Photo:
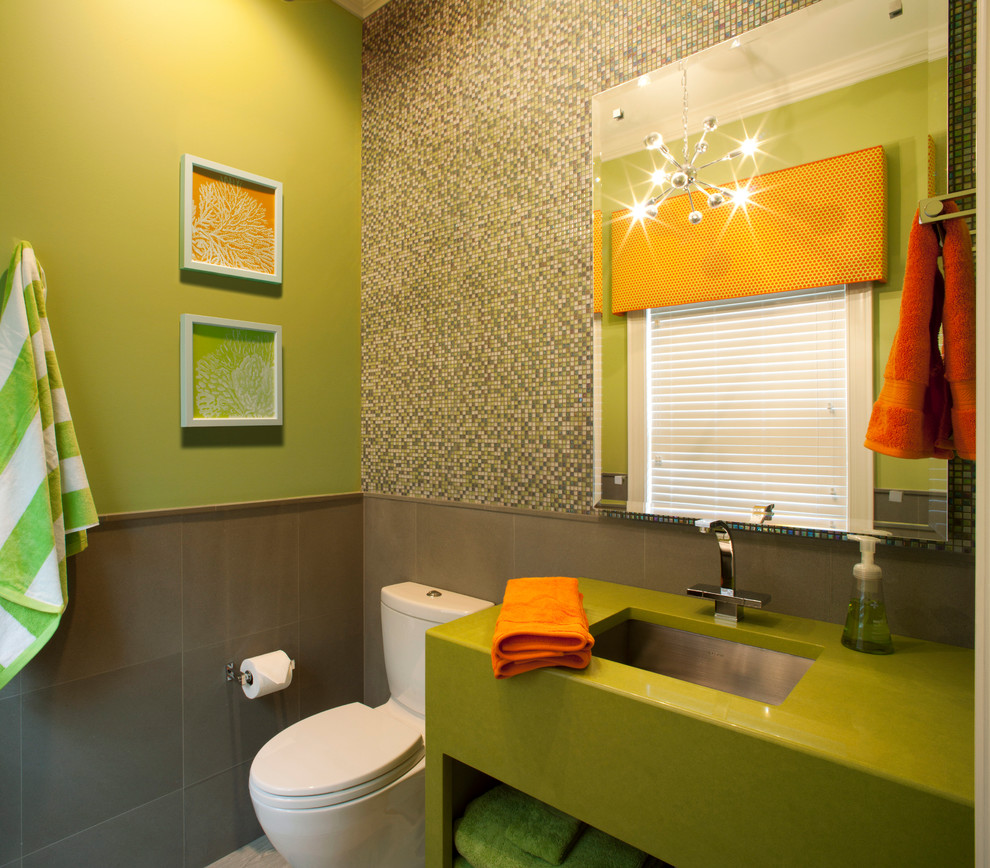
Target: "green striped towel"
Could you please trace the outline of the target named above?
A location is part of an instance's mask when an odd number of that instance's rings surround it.
[[[0,417],[4,436],[0,438],[0,689],[11,680],[55,632],[67,601],[66,558],[86,547],[86,529],[99,523],[78,447],[53,348],[46,313],[46,282],[30,244],[21,242],[15,250],[5,277],[0,312]]]

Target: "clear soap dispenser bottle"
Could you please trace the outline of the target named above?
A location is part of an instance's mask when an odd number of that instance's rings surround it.
[[[858,651],[875,654],[888,654],[894,651],[888,625],[882,589],[882,569],[873,561],[877,539],[875,537],[849,534],[848,538],[860,542],[861,561],[853,567],[854,581],[842,641],[845,646]]]

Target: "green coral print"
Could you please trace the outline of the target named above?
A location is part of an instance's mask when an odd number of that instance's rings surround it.
[[[194,396],[194,417],[199,418],[269,418],[275,416],[274,337],[272,333],[198,324],[193,326]]]

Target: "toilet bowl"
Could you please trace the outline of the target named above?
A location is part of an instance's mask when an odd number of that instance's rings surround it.
[[[409,582],[382,588],[382,622],[388,678],[392,696],[384,705],[374,708],[355,702],[316,714],[285,729],[263,746],[251,765],[249,791],[258,820],[273,846],[296,868],[420,868],[424,865],[425,773],[424,717],[425,707],[425,629],[492,605],[485,601]]]
[[[418,868],[423,865],[423,809],[425,764],[422,734],[381,709],[353,703],[312,716],[279,733],[263,747],[252,764],[249,787],[256,814],[271,843],[296,868],[326,868],[332,866]]]

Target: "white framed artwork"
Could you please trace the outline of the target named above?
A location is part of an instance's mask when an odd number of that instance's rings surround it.
[[[181,268],[274,283],[282,283],[282,183],[185,153],[181,161]]]
[[[282,425],[282,326],[189,314],[180,316],[180,357],[181,361],[180,420],[182,427],[198,427],[272,425]]]

